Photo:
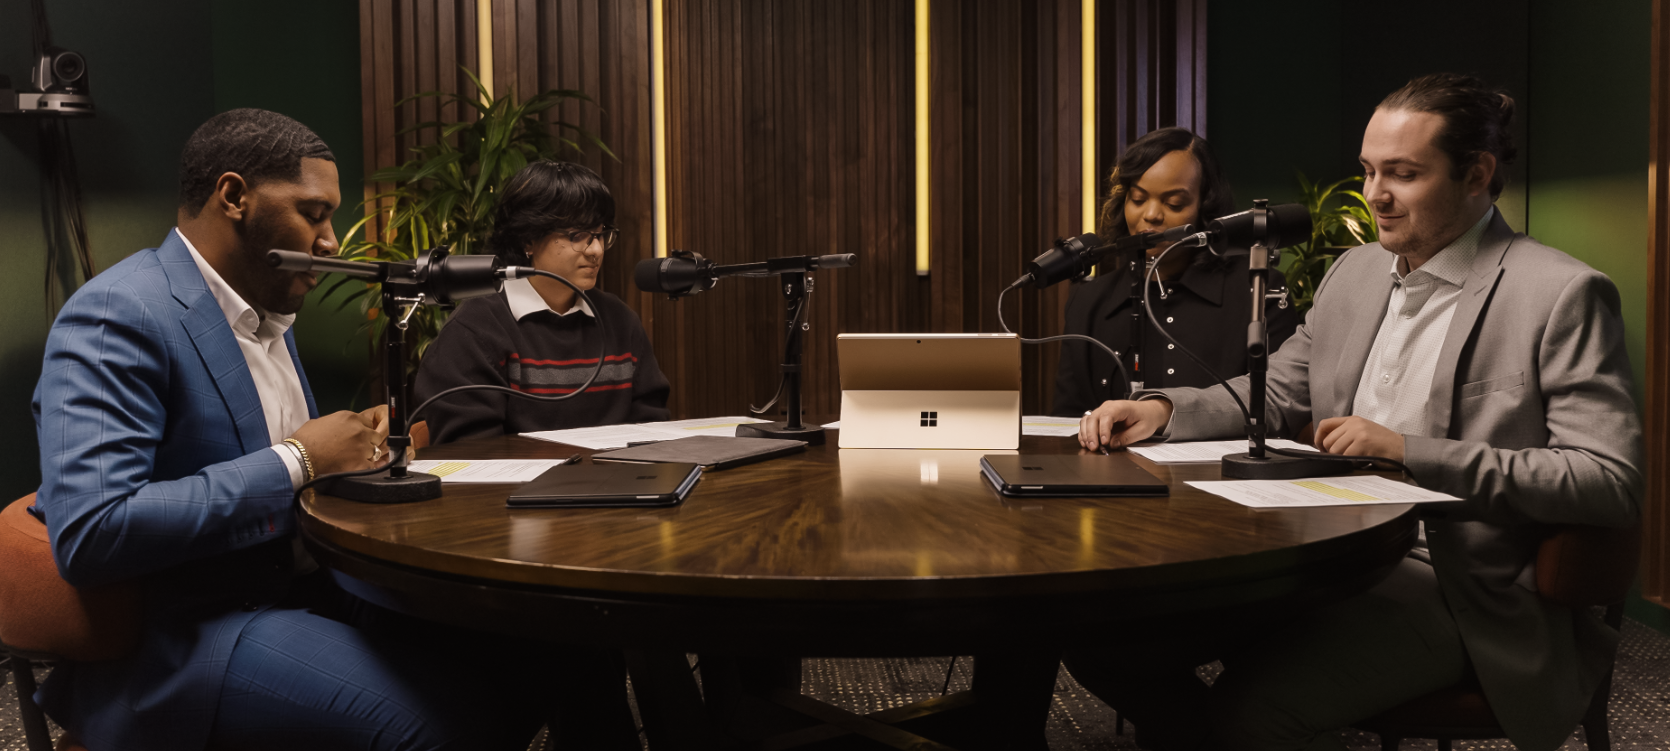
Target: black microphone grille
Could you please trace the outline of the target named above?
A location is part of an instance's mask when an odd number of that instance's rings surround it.
[[[650,258],[639,261],[636,265],[634,272],[634,278],[635,286],[642,291],[656,293],[669,292],[662,288],[660,281],[662,265],[668,259],[662,258]]]
[[[1312,235],[1313,221],[1308,208],[1302,204],[1290,203],[1270,207],[1271,217],[1270,226],[1271,240],[1267,245],[1272,248],[1283,248],[1308,241]]]

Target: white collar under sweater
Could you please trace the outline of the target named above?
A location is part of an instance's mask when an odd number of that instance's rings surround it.
[[[504,282],[502,289],[512,314],[518,321],[530,314],[542,311],[550,311],[560,316],[567,316],[577,311],[595,318],[595,314],[585,300],[577,296],[573,307],[566,313],[556,312],[532,286],[528,279],[513,279]]]

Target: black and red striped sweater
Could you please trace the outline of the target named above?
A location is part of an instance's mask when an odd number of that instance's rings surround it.
[[[598,321],[578,310],[562,317],[548,309],[532,312],[517,321],[503,292],[462,302],[424,354],[416,380],[415,393],[417,404],[448,388],[468,384],[492,384],[543,395],[569,393],[583,383],[597,363],[600,333]],[[536,431],[668,420],[669,382],[661,372],[638,315],[615,296],[598,290],[587,292],[606,326],[608,342],[603,370],[585,393],[571,399],[549,404],[489,391],[465,392],[441,398],[416,419],[427,420],[433,443],[445,443],[467,438]]]

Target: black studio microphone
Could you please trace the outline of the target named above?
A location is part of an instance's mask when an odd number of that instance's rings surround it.
[[[1206,227],[1212,252],[1222,256],[1233,251],[1247,251],[1255,244],[1261,243],[1271,251],[1308,241],[1312,233],[1312,220],[1308,209],[1302,204],[1283,204],[1268,208],[1262,200],[1255,202],[1255,208],[1220,218],[1207,223]]]
[[[696,294],[712,288],[720,277],[735,275],[758,276],[851,267],[857,262],[856,254],[837,254],[817,256],[797,256],[771,259],[761,262],[726,265],[717,265],[698,253],[673,249],[667,257],[641,260],[635,267],[634,276],[635,284],[641,291],[666,294],[673,298]]]
[[[1054,247],[1040,255],[1027,265],[1027,272],[1011,286],[1018,286],[1030,281],[1039,289],[1046,288],[1062,281],[1084,275],[1102,257],[1109,254],[1144,250],[1166,242],[1175,242],[1198,232],[1199,228],[1193,225],[1184,225],[1161,232],[1148,232],[1130,235],[1111,242],[1105,242],[1094,233],[1086,233],[1075,237],[1057,240]]]
[[[301,272],[336,273],[377,282],[411,296],[423,295],[431,304],[450,305],[462,300],[496,293],[506,278],[516,278],[520,267],[499,267],[497,257],[481,255],[451,255],[446,246],[424,251],[414,262],[363,262],[316,256],[306,253],[273,249],[266,254],[269,265],[280,270]]]

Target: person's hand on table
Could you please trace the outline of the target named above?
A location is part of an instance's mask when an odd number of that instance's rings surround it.
[[[1376,456],[1402,462],[1404,458],[1405,441],[1404,436],[1365,418],[1357,416],[1327,418],[1316,425],[1314,446],[1327,453],[1349,456]]]
[[[387,425],[386,408],[375,408],[361,413],[342,411],[309,420],[290,436],[305,447],[316,477],[339,472],[372,468],[386,456]]]
[[[1111,448],[1122,448],[1147,438],[1164,428],[1170,421],[1173,408],[1168,399],[1150,399],[1139,401],[1107,401],[1081,418],[1079,436],[1081,446],[1090,450],[1097,450],[1104,446]]]

